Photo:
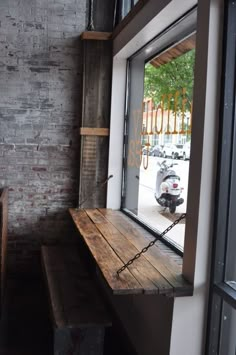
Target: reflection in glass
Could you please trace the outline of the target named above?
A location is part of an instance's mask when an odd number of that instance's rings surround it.
[[[228,219],[227,242],[227,255],[226,264],[225,281],[231,281],[231,287],[235,288],[236,276],[236,260],[235,256],[236,242],[235,234],[236,222],[235,214],[236,216],[236,202],[235,204],[236,188],[235,180],[236,176],[236,161],[235,146],[232,148],[231,179],[229,195],[229,202]],[[234,133],[234,141],[236,134],[236,130]]]
[[[127,151],[127,163],[125,171],[125,195],[123,207],[129,210],[150,227],[159,232],[165,229],[182,214],[186,212],[186,207],[188,184],[189,163],[191,147],[192,101],[194,78],[195,46],[195,34],[180,43],[153,58],[145,65],[137,59],[131,60],[131,88],[129,113]],[[168,233],[167,238],[180,249],[184,247],[185,220],[182,220],[175,228]]]
[[[236,291],[236,281],[228,281],[226,282],[227,284],[228,285]]]
[[[131,9],[131,0],[127,0],[122,2],[121,15],[121,19],[123,19],[128,13]]]

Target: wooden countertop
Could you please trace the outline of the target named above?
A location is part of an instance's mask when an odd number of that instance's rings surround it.
[[[190,296],[193,292],[193,286],[184,279],[182,275],[182,258],[175,253],[159,240],[144,254],[126,269],[117,276],[117,271],[154,238],[150,233],[129,218],[120,211],[108,209],[70,209],[69,211],[77,229],[80,235],[83,239],[95,261],[104,279],[114,294],[163,294],[171,297],[184,296]]]

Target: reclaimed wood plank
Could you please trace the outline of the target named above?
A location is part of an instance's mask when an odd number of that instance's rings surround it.
[[[112,32],[108,32],[90,31],[86,31],[81,34],[81,39],[84,40],[110,40],[112,37]]]
[[[101,136],[109,136],[109,129],[107,128],[97,128],[85,127],[81,127],[80,130],[80,135],[84,135]]]
[[[177,263],[156,245],[155,245],[145,253],[145,257],[154,267],[158,269],[163,276],[173,287],[173,295],[192,295],[193,286],[183,278],[181,266]],[[106,219],[116,227],[138,250],[142,250],[143,247],[147,246],[151,238],[155,238],[146,231],[136,223],[119,211],[115,211],[106,209],[99,209]]]
[[[164,52],[160,55],[153,59],[150,63],[156,67],[161,67],[159,66],[164,65],[174,59],[195,48],[196,46],[196,34],[194,34],[189,37],[180,43],[176,44],[175,46],[170,48],[169,50]]]
[[[57,273],[57,277],[61,292],[63,305],[64,305],[64,311],[67,317],[67,327],[74,328],[93,327],[97,325],[102,326],[111,326],[111,321],[104,307],[101,297],[94,286],[93,281],[89,278],[85,278],[81,279],[79,275],[75,272],[72,279],[70,272],[69,275],[66,269],[64,272]]]
[[[100,183],[106,180],[107,176],[108,152],[109,139],[107,137],[97,136],[82,136],[81,141],[81,161],[80,178],[79,197],[79,201],[85,201],[81,207],[104,207],[106,203],[106,193],[107,189],[105,185],[101,186],[100,187]]]
[[[139,250],[123,235],[119,232],[115,226],[108,222],[98,209],[86,209],[86,212],[90,218],[115,252],[123,262],[124,264],[132,258]],[[152,264],[143,256],[139,257],[128,269],[143,287],[144,293],[148,294],[163,293],[173,293],[173,288]]]
[[[69,272],[72,276],[75,271],[76,275],[80,278],[89,278],[89,273],[85,268],[81,260],[78,256],[78,252],[75,247],[71,248],[67,246],[63,247],[59,246],[42,246],[42,252],[45,258],[45,262],[47,266],[47,269],[53,272],[62,272],[66,269],[68,274]]]
[[[102,128],[104,127],[109,128],[110,122],[110,109],[111,87],[112,65],[112,41],[89,41],[83,41],[84,62],[83,75],[83,93],[82,114],[81,127]],[[80,171],[79,202],[87,200],[81,207],[105,207],[106,203],[106,187],[96,189],[100,183],[106,179],[108,170],[108,152],[109,140],[107,136],[92,136],[83,135],[81,138]],[[101,7],[105,6],[103,1],[99,7],[98,11],[101,12]],[[91,197],[91,189],[97,190]],[[111,2],[109,2],[107,11]]]
[[[51,246],[47,247],[43,246],[42,251],[43,264],[46,274],[46,279],[48,283],[48,288],[50,296],[50,302],[52,306],[52,312],[56,328],[78,328],[100,326],[111,326],[111,321],[103,302],[100,294],[95,286],[95,282],[91,278],[80,259],[78,254],[74,247],[65,247]],[[59,262],[59,266],[52,265]]]
[[[114,251],[110,247],[107,242],[103,237],[94,224],[93,224],[84,210],[78,210],[70,209],[69,211],[76,226],[93,256],[104,278],[109,285],[111,289],[114,294],[139,294],[143,292],[143,288],[133,276],[129,270],[125,270],[119,278],[114,270],[118,270],[119,268],[123,266],[123,263]]]
[[[53,274],[47,266],[48,265],[50,265],[50,257],[49,252],[47,247],[42,247],[41,249],[42,261],[43,270],[45,274],[45,279],[47,284],[47,288],[49,291],[49,297],[50,303],[52,307],[52,313],[53,321],[56,327],[61,328],[63,328],[67,326],[67,320],[66,315],[63,308],[63,304],[61,298],[60,290],[59,285],[56,278],[53,275]]]
[[[81,127],[105,127],[109,128],[110,120],[110,109],[111,87],[112,65],[112,45],[111,41],[83,41],[84,55],[83,85],[83,103],[82,122]]]

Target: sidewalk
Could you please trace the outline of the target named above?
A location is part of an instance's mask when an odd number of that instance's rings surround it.
[[[158,205],[154,197],[154,191],[146,186],[139,185],[139,197],[138,216],[143,219],[148,221],[148,224],[159,231],[162,232],[176,219],[181,215],[179,214],[185,213],[184,205],[177,207],[175,214],[171,215],[170,214],[168,209],[165,210],[164,208]],[[167,236],[183,250],[184,243],[185,227],[185,221],[183,220],[170,231],[168,232]]]

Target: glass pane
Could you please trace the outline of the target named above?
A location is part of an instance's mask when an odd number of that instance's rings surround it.
[[[131,0],[123,0],[122,2],[121,15],[121,19],[123,19],[128,13],[131,9]]]
[[[231,306],[224,302],[223,304],[223,308],[221,324],[220,348],[219,355],[235,355],[236,353],[236,335],[235,337],[236,331],[236,312]]]
[[[195,46],[195,36],[193,35],[180,43],[153,58],[146,64],[138,60],[131,62],[131,92],[129,112],[127,155],[125,202],[124,206],[136,215],[146,224],[156,231],[161,232],[166,228],[182,214],[186,212],[186,206],[188,186],[188,178],[191,141],[192,99],[194,78]],[[185,223],[183,219],[173,230],[169,231],[166,238],[183,250],[185,229]]]

